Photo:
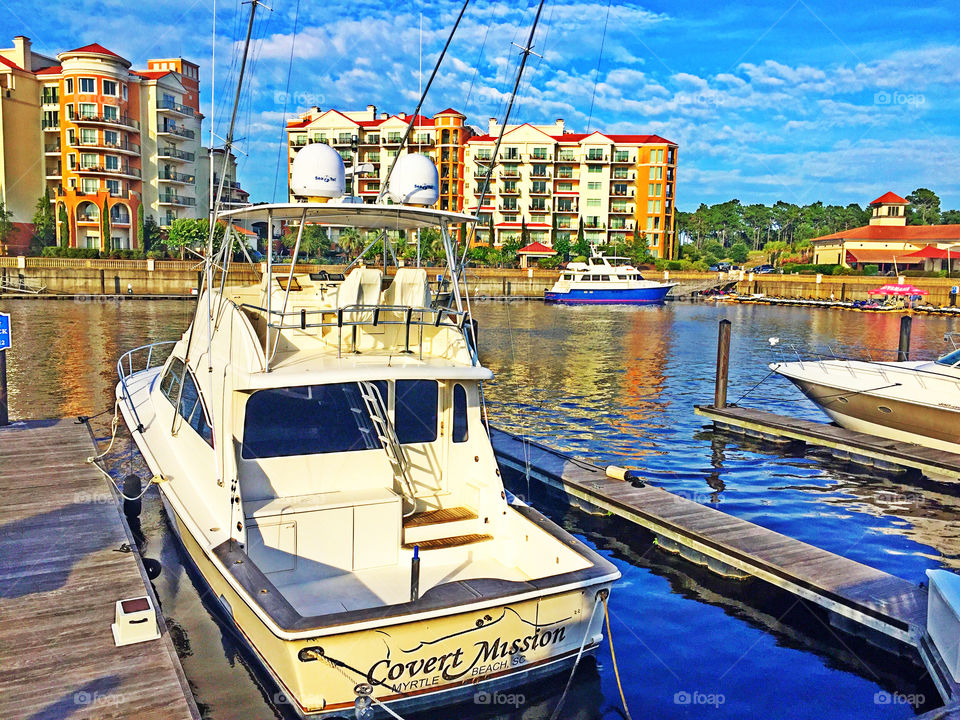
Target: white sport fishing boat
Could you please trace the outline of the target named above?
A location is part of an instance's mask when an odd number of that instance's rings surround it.
[[[621,304],[638,305],[663,303],[668,293],[677,284],[645,280],[639,270],[626,262],[629,258],[592,254],[587,263],[569,262],[554,286],[544,293],[544,301],[569,304]]]
[[[313,201],[249,207],[220,214],[227,225],[223,251],[209,265],[193,322],[159,366],[156,344],[123,355],[117,392],[123,417],[153,474],[172,526],[228,620],[301,716],[340,714],[371,703],[398,711],[447,703],[565,669],[602,640],[603,603],[619,573],[613,565],[539,513],[506,494],[485,424],[482,383],[493,375],[479,363],[466,302],[460,293],[450,227],[476,221],[472,216],[427,208],[437,189],[437,170],[425,156],[407,155],[398,162],[390,190],[395,205],[342,202],[344,170],[340,156],[327,145],[312,144],[296,155],[292,184]],[[354,227],[388,244],[393,232],[437,227],[445,244],[453,294],[451,308],[433,306],[425,269],[400,267],[391,278],[378,269],[356,266],[339,282],[290,270],[279,275],[268,260],[259,284],[230,287],[228,273],[233,222],[316,223],[333,229]]]
[[[960,453],[960,349],[956,349],[933,361],[907,361],[891,362],[839,359],[819,359],[772,363],[770,369],[786,377],[838,424],[852,430],[956,453]]]

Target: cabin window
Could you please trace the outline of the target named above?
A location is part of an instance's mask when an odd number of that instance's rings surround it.
[[[937,359],[936,363],[949,366],[954,366],[960,363],[960,349],[957,349]]]
[[[168,398],[172,404],[176,405],[179,393],[179,388],[184,372],[184,364],[179,358],[173,358],[166,373],[161,382],[160,389],[164,396]]]
[[[395,424],[397,436],[401,443],[433,443],[437,438],[438,404],[438,382],[431,380],[396,380],[395,385]]]
[[[213,443],[212,429],[207,419],[197,386],[192,373],[187,372],[183,379],[183,387],[180,398],[179,413],[183,418],[198,434],[208,444],[212,447]]]
[[[359,451],[381,448],[379,440],[357,383],[337,383],[333,384],[260,390],[252,394],[246,403],[242,458],[249,459]],[[380,383],[376,383],[384,394],[384,388]]]
[[[467,401],[465,388],[459,384],[455,384],[453,394],[453,443],[460,443],[466,442],[468,438]]]

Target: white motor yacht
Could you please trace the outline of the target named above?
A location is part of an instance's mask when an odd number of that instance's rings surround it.
[[[820,359],[773,363],[769,367],[792,382],[838,424],[849,429],[956,453],[960,452],[960,348],[932,361],[912,361],[888,362],[864,360]]]
[[[428,707],[571,667],[574,659],[596,647],[602,638],[603,602],[620,573],[612,564],[539,513],[506,494],[485,424],[482,383],[493,375],[480,364],[457,275],[449,227],[476,221],[474,217],[420,206],[352,203],[334,200],[254,206],[222,213],[229,248],[235,221],[321,225],[336,231],[350,226],[386,242],[392,233],[432,227],[442,232],[452,279],[452,307],[434,306],[424,269],[401,267],[392,275],[359,264],[340,282],[290,269],[280,275],[268,260],[259,284],[231,286],[228,249],[209,265],[192,326],[175,342],[133,350],[121,358],[117,395],[124,418],[158,485],[171,524],[223,613],[302,717],[352,712],[356,702],[401,709]]]

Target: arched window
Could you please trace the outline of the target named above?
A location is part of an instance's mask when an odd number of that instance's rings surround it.
[[[77,208],[77,220],[81,222],[94,222],[99,221],[100,215],[99,208],[93,203],[88,201],[80,204]]]

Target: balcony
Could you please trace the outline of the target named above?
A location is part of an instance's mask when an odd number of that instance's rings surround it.
[[[180,196],[174,193],[160,193],[158,201],[160,205],[189,206],[196,206],[196,198]]]
[[[532,178],[551,178],[551,173],[549,169],[547,169],[541,172],[533,170],[531,171],[530,176]]]
[[[184,184],[195,184],[195,176],[164,169],[160,169],[158,176],[158,180],[162,182]]]
[[[399,145],[403,136],[398,135],[396,136],[388,136],[386,140],[382,144],[389,145]]]
[[[411,140],[409,143],[416,146],[432,146],[436,143],[433,138],[426,137],[415,141]]]
[[[518,213],[519,211],[517,205],[510,206],[504,205],[500,205],[497,209],[502,213]]]
[[[351,137],[339,137],[333,139],[331,144],[336,147],[347,147],[351,145]]]
[[[529,163],[539,163],[548,162],[552,159],[549,155],[531,154],[528,158]]]
[[[176,141],[176,139],[188,139],[193,140],[197,137],[195,131],[184,128],[172,126],[159,127],[157,133],[158,137],[163,136],[168,136],[170,140]]]
[[[78,147],[90,147],[108,150],[124,154],[139,155],[141,149],[140,145],[126,141],[111,143],[99,139],[95,140],[88,140],[78,139],[74,145]]]
[[[304,137],[297,137],[292,139],[291,139],[289,143],[291,147],[301,147],[306,146],[309,142],[308,138]]]
[[[55,143],[51,144],[44,144],[44,151],[46,155],[58,155],[61,151],[61,147],[59,143]]]
[[[559,154],[557,158],[556,162],[561,163],[578,163],[579,161],[577,157],[573,154]]]
[[[380,143],[380,135],[369,135],[360,140],[360,145],[367,145],[378,146]]]
[[[127,116],[108,117],[101,115],[80,115],[69,119],[76,124],[81,125],[89,124],[96,125],[106,125],[112,127],[120,126],[135,130],[139,130],[140,126],[139,122]]]
[[[108,175],[128,178],[131,179],[140,179],[141,175],[141,169],[125,165],[120,165],[115,168],[111,168],[104,165],[95,165],[93,166],[81,166],[74,169],[77,174],[84,175]]]
[[[55,132],[60,130],[60,124],[59,120],[43,120],[42,125],[42,129],[47,132]]]
[[[529,189],[529,195],[534,196],[545,196],[551,194],[551,190],[547,187],[539,188],[534,185]]]
[[[98,213],[97,215],[90,213],[78,213],[77,218],[78,224],[90,224],[99,223],[100,219]],[[78,192],[77,194],[83,194]]]
[[[59,105],[59,94],[56,88],[44,88],[41,94],[41,103],[44,105]]]
[[[614,153],[613,163],[618,164],[636,164],[636,158],[632,158],[628,155],[621,155]]]
[[[172,147],[165,147],[163,148],[158,148],[158,157],[161,158],[184,162],[195,162],[195,154],[182,151]]]
[[[165,100],[158,103],[157,108],[158,113],[172,114],[189,117],[192,117],[196,114],[193,108],[167,100]]]
[[[584,221],[583,225],[584,229],[605,229],[606,227],[605,223],[597,221]]]
[[[572,206],[559,205],[555,212],[562,214],[577,214],[579,211],[578,207]]]
[[[632,215],[636,212],[634,209],[627,207],[623,207],[611,206],[610,210],[610,214],[617,215]]]
[[[588,154],[585,160],[586,163],[591,164],[601,163],[605,163],[609,162],[609,156],[605,155],[594,155]]]
[[[630,190],[614,190],[610,192],[611,196],[616,197],[635,197],[635,190],[631,188]]]
[[[506,195],[510,196],[515,195],[519,195],[520,191],[518,187],[514,186],[508,187],[503,185],[500,190],[500,195]]]

